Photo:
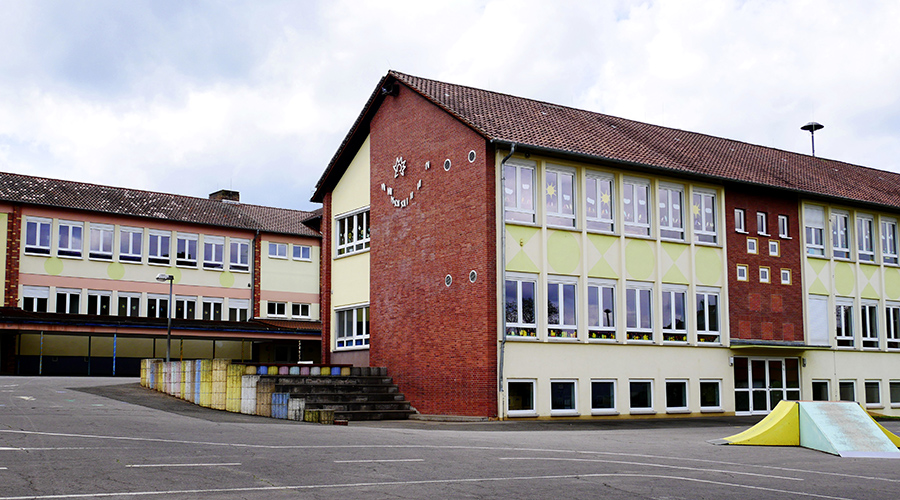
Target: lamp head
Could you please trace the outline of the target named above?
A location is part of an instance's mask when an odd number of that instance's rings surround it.
[[[156,276],[156,280],[160,282],[164,282],[173,280],[174,276],[162,273],[161,273]]]

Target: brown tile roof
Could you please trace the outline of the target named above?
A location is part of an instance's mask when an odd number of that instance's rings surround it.
[[[284,234],[320,237],[318,232],[303,223],[320,215],[317,211],[311,212],[220,201],[171,194],[146,191],[0,172],[0,201],[156,219]]]
[[[515,143],[520,150],[544,151],[551,154],[581,157],[589,161],[603,160],[672,173],[768,186],[819,196],[847,199],[900,209],[900,174],[687,131],[648,124],[602,114],[494,92],[436,81],[390,71],[381,81],[320,181],[313,201],[321,201],[324,193],[334,185],[346,167],[345,148],[356,142],[350,136],[369,127],[367,122],[382,100],[381,89],[400,82],[451,114],[490,141],[504,145]]]

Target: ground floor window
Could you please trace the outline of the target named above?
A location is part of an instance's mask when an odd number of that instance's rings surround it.
[[[31,312],[48,312],[49,291],[49,287],[43,287],[25,286],[22,288],[23,302],[23,310]]]
[[[629,382],[630,396],[630,409],[631,413],[649,413],[653,412],[653,380],[632,380]]]
[[[576,391],[577,383],[573,380],[556,380],[551,382],[551,415],[577,415],[577,404]]]
[[[812,401],[830,401],[830,382],[827,380],[813,380],[812,383]]]
[[[369,344],[369,306],[364,306],[336,311],[336,346],[338,349],[347,348],[356,348],[367,347]]]
[[[672,413],[679,413],[688,412],[688,380],[666,380],[666,411]]]
[[[534,393],[535,385],[535,380],[511,380],[507,383],[508,395],[508,415],[512,417],[517,416],[532,416],[536,415],[535,408],[535,397]]]
[[[867,380],[865,383],[865,403],[866,407],[882,407],[880,390],[881,386],[880,381],[876,380]]]
[[[615,398],[615,380],[591,380],[591,405],[592,413],[597,414],[614,413],[616,409]]]
[[[799,358],[758,358],[734,357],[735,411],[739,414],[764,414],[770,412],[781,400],[798,401],[800,396]]]
[[[839,382],[839,397],[841,401],[856,401],[855,388],[855,381],[849,380],[843,380]]]
[[[900,407],[900,381],[890,381],[889,386],[891,407]]]
[[[721,396],[721,380],[700,380],[699,389],[700,387],[700,407],[701,411],[722,411]]]

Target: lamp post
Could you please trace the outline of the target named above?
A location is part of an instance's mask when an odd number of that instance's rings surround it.
[[[166,351],[166,362],[170,362],[171,342],[171,325],[173,301],[173,286],[174,276],[167,274],[161,273],[156,276],[156,280],[160,282],[169,282],[169,294],[167,312],[167,328]]]

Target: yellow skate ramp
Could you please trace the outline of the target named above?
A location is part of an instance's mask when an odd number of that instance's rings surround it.
[[[781,446],[800,446],[799,410],[797,402],[789,401],[780,401],[776,407],[761,421],[746,431],[724,438],[724,444],[760,445]]]

